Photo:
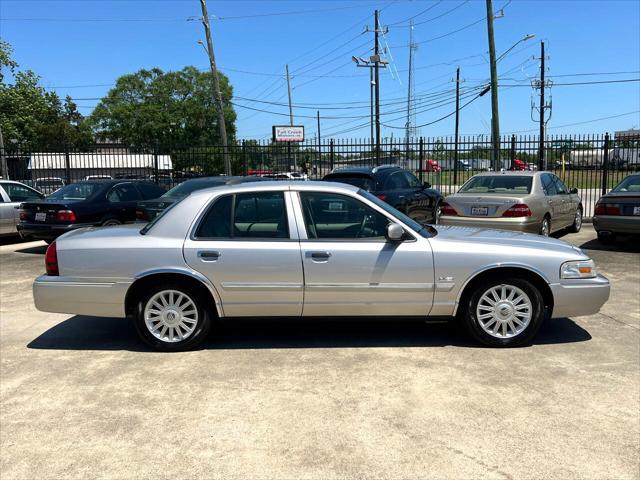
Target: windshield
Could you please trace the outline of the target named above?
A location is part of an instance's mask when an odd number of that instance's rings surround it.
[[[64,187],[50,195],[46,198],[60,200],[85,200],[96,192],[99,188],[99,184],[91,183],[76,183]]]
[[[429,231],[422,225],[412,219],[403,213],[399,211],[387,203],[381,200],[374,195],[361,189],[358,190],[358,194],[369,200],[379,206],[385,211],[399,220],[418,233],[422,236],[428,238],[433,236],[434,231]]]
[[[499,194],[530,194],[532,186],[532,176],[498,175],[492,176],[486,175],[473,177],[459,189],[458,193],[490,194],[494,193]]]
[[[629,176],[621,181],[617,186],[612,189],[612,192],[627,192],[640,193],[640,175],[632,175],[634,176]]]
[[[375,181],[369,177],[363,176],[358,176],[328,175],[323,180],[344,183],[355,186],[368,192],[371,192],[375,191]]]
[[[63,184],[62,180],[52,179],[49,179],[45,180],[37,180],[36,183],[39,186],[46,186],[44,187],[50,186],[54,186],[59,187],[57,186],[62,186]]]
[[[208,182],[198,181],[187,181],[176,186],[171,189],[161,196],[163,197],[182,198],[185,197],[194,191],[211,187],[215,187],[220,186],[226,183],[223,181],[217,180],[213,180]]]

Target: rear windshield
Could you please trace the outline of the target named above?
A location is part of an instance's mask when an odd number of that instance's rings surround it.
[[[375,191],[375,182],[372,178],[365,176],[357,176],[335,175],[327,175],[323,180],[344,183],[355,186],[359,188],[368,192],[372,192]]]
[[[68,185],[55,192],[48,197],[49,199],[64,200],[85,200],[96,192],[99,188],[99,184],[93,183],[77,183]]]
[[[621,181],[616,187],[612,189],[612,192],[625,192],[640,193],[640,175],[633,175],[635,176],[630,176]]]
[[[63,185],[63,184],[62,180],[50,179],[46,180],[37,180],[36,183],[39,186],[59,186]]]
[[[209,182],[197,181],[187,181],[181,184],[174,187],[161,196],[165,197],[180,198],[185,197],[194,191],[211,187],[215,187],[220,186],[226,183],[223,181],[217,180],[213,180]]]
[[[477,176],[472,178],[461,187],[458,193],[491,194],[530,194],[532,186],[532,176],[496,175],[494,176]]]

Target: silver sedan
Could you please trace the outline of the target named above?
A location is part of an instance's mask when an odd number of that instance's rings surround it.
[[[441,212],[440,223],[444,225],[483,227],[535,233],[545,236],[559,230],[568,229],[573,232],[578,232],[582,226],[583,205],[576,189],[570,189],[555,175],[549,172],[518,172],[483,173],[472,177],[453,195],[446,197],[446,201],[441,204]]]
[[[46,251],[47,274],[36,279],[33,288],[36,307],[42,311],[113,317],[131,317],[142,339],[159,350],[180,350],[194,347],[206,337],[217,317],[272,317],[374,316],[435,318],[450,317],[462,322],[474,338],[488,346],[512,346],[530,343],[545,318],[595,314],[609,297],[609,281],[597,273],[594,263],[583,251],[563,241],[514,232],[421,225],[372,195],[349,185],[326,182],[259,182],[195,191],[147,224],[77,230],[59,237]]]

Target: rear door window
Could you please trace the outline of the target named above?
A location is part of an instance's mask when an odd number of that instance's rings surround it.
[[[107,198],[109,202],[122,202],[135,201],[140,200],[140,196],[135,186],[131,183],[123,183],[115,186],[108,192]]]
[[[385,181],[384,190],[388,190],[409,189],[409,182],[408,180],[402,171],[398,171],[391,174]]]
[[[557,195],[557,190],[556,185],[551,174],[543,174],[541,178],[543,189],[546,196],[550,196]]]
[[[149,183],[137,183],[137,187],[140,192],[144,200],[153,199],[159,197],[165,193],[165,191],[159,187],[153,184]]]
[[[33,201],[42,199],[44,196],[29,188],[25,186],[19,184],[7,183],[3,183],[2,185],[11,202],[16,202]]]

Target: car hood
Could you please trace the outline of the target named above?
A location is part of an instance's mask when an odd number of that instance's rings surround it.
[[[442,242],[474,245],[475,247],[488,248],[489,246],[534,249],[549,253],[552,252],[571,254],[576,254],[583,258],[587,257],[582,250],[562,240],[544,236],[513,231],[479,228],[448,226],[436,225],[437,234],[434,238],[434,241]]]

